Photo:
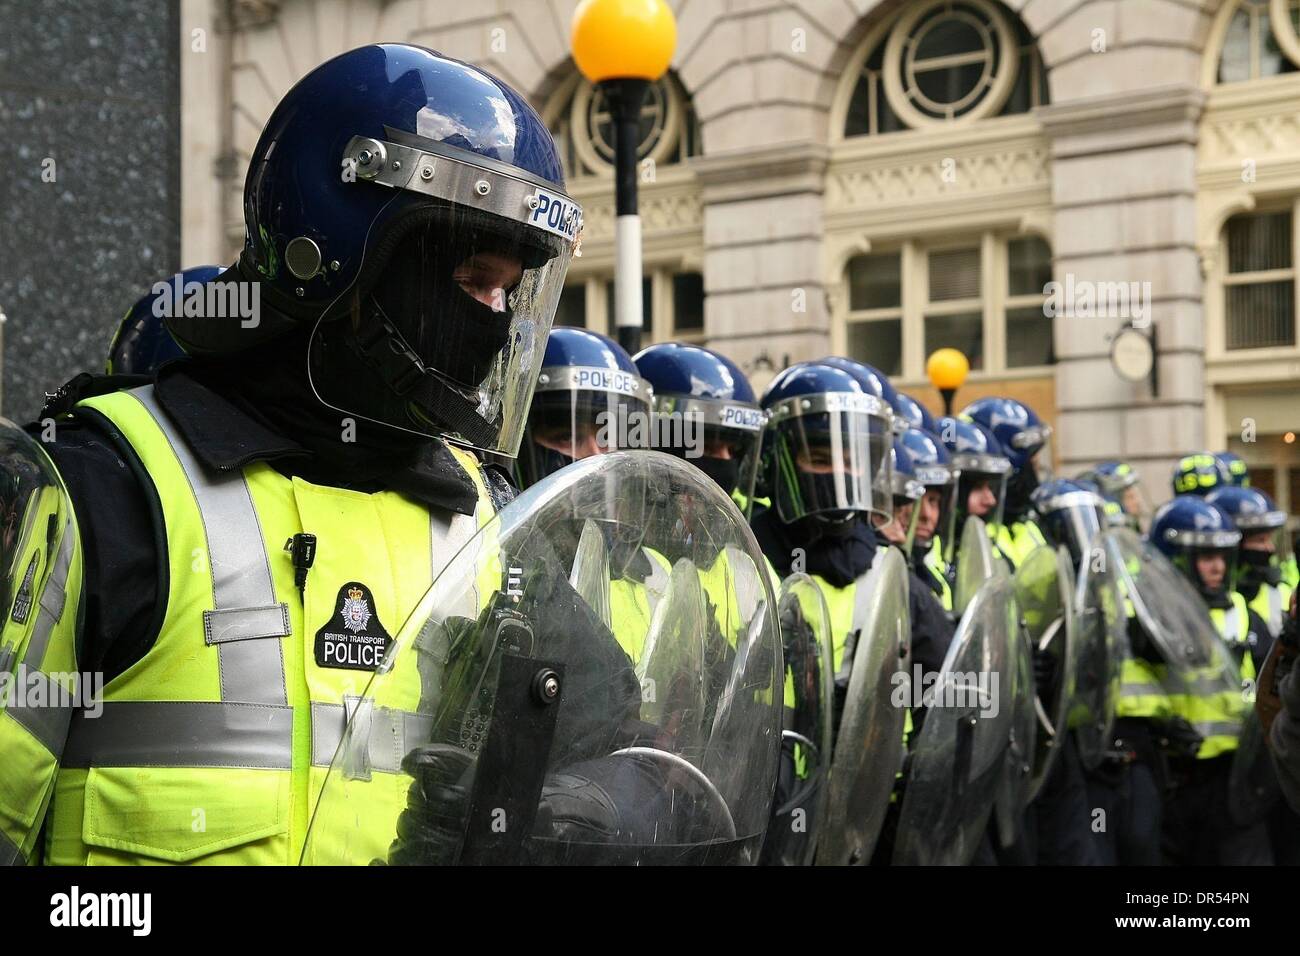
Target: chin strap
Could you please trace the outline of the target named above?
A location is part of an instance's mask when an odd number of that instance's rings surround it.
[[[407,401],[410,412],[425,417],[421,413],[427,410],[430,424],[450,429],[474,446],[488,448],[499,434],[499,427],[483,419],[466,398],[425,365],[390,321],[376,308],[375,317],[354,335],[355,350],[365,363],[377,373],[392,393]]]

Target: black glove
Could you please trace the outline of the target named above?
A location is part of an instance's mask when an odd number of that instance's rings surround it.
[[[402,770],[413,778],[408,794],[407,808],[400,814],[397,824],[397,838],[390,847],[388,862],[394,865],[447,865],[455,863],[464,840],[475,759],[467,750],[448,745],[431,744],[411,750],[402,761]]]
[[[1159,745],[1169,756],[1192,759],[1196,757],[1203,740],[1198,731],[1183,717],[1173,717],[1163,721],[1152,721],[1153,728]]]

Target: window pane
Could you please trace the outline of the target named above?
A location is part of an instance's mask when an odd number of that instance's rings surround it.
[[[1006,314],[1007,368],[1018,368],[1054,364],[1053,341],[1053,319],[1044,315],[1041,305],[1008,310]]]
[[[1289,211],[1265,214],[1236,216],[1229,220],[1227,228],[1229,272],[1234,273],[1289,268],[1293,266],[1291,246],[1292,220]]]
[[[980,296],[980,249],[974,248],[929,253],[929,300],[934,302]]]
[[[965,313],[948,316],[930,316],[925,319],[925,351],[927,356],[937,349],[947,347],[955,348],[965,354],[972,370],[982,369],[983,340],[982,331],[982,317],[980,313]]]
[[[850,310],[854,311],[868,309],[898,307],[901,303],[900,278],[900,254],[896,252],[888,254],[865,255],[854,257],[849,264]]]
[[[585,285],[581,284],[565,285],[562,291],[553,322],[553,327],[563,326],[586,327]]]
[[[1260,76],[1264,77],[1294,72],[1298,69],[1289,59],[1282,54],[1272,30],[1270,15],[1266,7],[1259,16],[1261,40],[1263,48],[1260,53]],[[1297,19],[1297,9],[1293,3],[1291,13],[1293,26]]]
[[[644,276],[642,282],[642,329],[647,333],[651,330],[652,322],[652,304],[651,281],[650,276]],[[613,280],[607,280],[606,284],[608,329],[610,336],[616,337],[616,318],[615,285]]]
[[[1275,473],[1273,467],[1248,467],[1250,486],[1263,492],[1275,500],[1277,498],[1275,486]],[[1291,469],[1288,475],[1295,475],[1300,473]],[[1293,491],[1292,502],[1299,500],[1295,497]]]
[[[673,275],[674,328],[680,332],[691,332],[702,331],[704,326],[704,291],[702,273],[682,273]]]
[[[1247,10],[1241,9],[1234,15],[1227,32],[1222,50],[1217,82],[1226,83],[1250,80],[1250,16]]]
[[[888,376],[895,376],[901,373],[901,319],[849,323],[847,328],[849,357],[875,366]]]
[[[870,104],[871,88],[878,83],[874,75],[864,71],[854,89],[847,112],[844,135],[849,136],[869,135],[872,131],[870,121]],[[877,93],[881,92],[877,86]]]
[[[1008,242],[1009,281],[1009,295],[1045,294],[1045,287],[1051,280],[1051,249],[1040,237],[1033,236],[1013,239]]]
[[[1226,287],[1226,349],[1239,349],[1294,345],[1294,283],[1290,280]]]

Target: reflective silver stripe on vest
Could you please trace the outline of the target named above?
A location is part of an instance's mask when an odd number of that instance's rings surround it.
[[[65,767],[229,767],[288,770],[292,765],[292,707],[254,703],[170,701],[114,701],[105,703],[99,717],[88,717],[84,711],[76,711],[62,762]]]
[[[204,613],[205,640],[218,646],[222,701],[242,701],[284,705],[287,701],[282,648],[279,639],[290,634],[288,608],[276,602],[269,562],[257,514],[242,472],[213,476],[201,466],[157,403],[151,385],[127,392],[148,411],[170,444],[192,489],[202,521],[212,579],[214,609]],[[270,606],[284,609],[280,618],[262,613]],[[241,635],[214,642],[210,637],[218,632]]]
[[[64,526],[54,566],[41,591],[38,614],[24,659],[32,667],[39,668],[42,664],[54,627],[60,619],[66,604],[66,587],[74,546],[74,533],[72,522],[68,521]]]
[[[344,770],[350,778],[363,778],[367,770],[395,773],[400,771],[401,761],[410,750],[429,742],[433,726],[433,716],[374,706],[371,700],[356,702],[358,719],[348,754],[344,754]],[[312,740],[312,765],[320,767],[330,766],[344,738],[348,711],[344,705],[313,702],[311,706]],[[366,741],[364,751],[359,744],[361,737]]]
[[[1219,722],[1197,722],[1193,721],[1191,726],[1204,738],[1216,736],[1238,737],[1243,726],[1239,723]]]
[[[1282,625],[1283,615],[1282,602],[1280,590],[1276,585],[1266,585],[1262,585],[1267,607],[1265,618],[1271,636],[1275,638],[1280,634]]]
[[[1245,643],[1241,634],[1242,626],[1240,618],[1241,607],[1235,600],[1229,608],[1223,610],[1221,620],[1221,637],[1231,645],[1240,645]]]
[[[1166,691],[1157,683],[1140,683],[1130,682],[1121,684],[1120,691],[1120,697],[1131,697],[1164,696]]]
[[[23,865],[27,862],[20,847],[11,840],[4,832],[0,829],[0,866],[8,866]]]
[[[15,676],[15,684],[22,687],[22,697],[33,698],[39,694],[46,703],[40,706],[23,705],[0,708],[26,730],[49,752],[58,758],[63,750],[68,735],[69,725],[76,707],[77,696],[42,672],[20,665]]]
[[[643,548],[643,555],[650,565],[652,569],[643,581],[643,591],[647,600],[648,612],[652,618],[659,603],[667,590],[670,578],[670,573],[654,556],[648,548]]]

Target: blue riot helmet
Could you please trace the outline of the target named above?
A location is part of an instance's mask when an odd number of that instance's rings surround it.
[[[1008,481],[1004,511],[1008,520],[1018,519],[1026,513],[1030,506],[1030,497],[1039,480],[1034,458],[1048,443],[1052,430],[1030,407],[1015,399],[1000,397],[984,397],[976,400],[964,408],[958,417],[981,425],[999,442],[1012,466],[1012,472]]]
[[[786,524],[810,517],[829,529],[848,528],[856,514],[867,513],[888,520],[892,514],[892,493],[889,454],[892,438],[891,413],[888,404],[845,370],[818,363],[799,363],[779,372],[766,389],[761,404],[769,416],[764,434],[760,478],[779,519]]]
[[[1079,477],[1094,481],[1099,487],[1104,497],[1118,501],[1129,520],[1130,525],[1139,531],[1152,511],[1150,502],[1143,490],[1138,470],[1128,462],[1113,460],[1103,461]]]
[[[147,294],[135,302],[122,318],[111,342],[106,367],[107,374],[151,375],[165,362],[182,357],[186,354],[167,329],[164,315],[184,309],[187,297],[203,295],[202,287],[224,271],[219,266],[205,265],[189,268],[176,275],[155,283]]]
[[[1241,535],[1228,514],[1197,495],[1182,494],[1163,505],[1155,514],[1149,534],[1150,542],[1171,561],[1212,605],[1222,606],[1229,592],[1234,589],[1236,554]],[[1197,566],[1199,558],[1221,557],[1225,564],[1222,581],[1215,583],[1206,582]]]
[[[922,501],[916,508],[918,518],[915,526],[914,537],[921,546],[928,549],[934,536],[942,531],[943,539],[951,540],[955,517],[956,477],[948,450],[935,434],[915,428],[907,428],[899,438],[909,452],[916,478],[923,487]]]
[[[909,428],[917,429],[927,432],[934,433],[937,427],[935,418],[927,408],[910,396],[897,390],[894,396],[893,406],[896,430],[900,431]]]
[[[886,404],[892,416],[894,410],[897,392],[889,382],[887,376],[877,368],[868,364],[840,356],[830,356],[817,361],[817,364],[840,369],[854,376],[867,393],[875,395]],[[899,423],[894,420],[893,427],[896,432],[900,430]]]
[[[1231,484],[1238,487],[1250,487],[1250,482],[1248,465],[1242,457],[1234,452],[1228,451],[1213,453],[1216,459],[1227,473]]]
[[[1106,526],[1112,528],[1127,527],[1139,534],[1143,531],[1137,517],[1127,512],[1120,499],[1104,490],[1103,486],[1091,477],[1095,472],[1086,471],[1081,475],[1072,481],[1099,496],[1103,505],[1103,515]]]
[[[901,435],[895,435],[890,448],[890,483],[892,498],[892,514],[888,520],[875,522],[877,529],[884,538],[903,549],[910,555],[919,513],[918,505],[925,493],[925,487],[918,478],[915,462]]]
[[[743,508],[748,507],[753,495],[765,416],[745,375],[733,361],[718,353],[703,347],[680,343],[662,343],[645,348],[634,357],[636,367],[653,392],[656,447],[686,458],[716,481],[727,493],[736,497]]]
[[[510,456],[516,455],[551,322],[579,233],[582,213],[565,191],[559,152],[546,126],[521,95],[487,72],[423,48],[401,43],[370,45],[342,54],[313,69],[286,94],[270,117],[253,152],[244,188],[245,244],[237,263],[217,279],[255,307],[169,317],[168,328],[190,355],[229,354],[283,337],[287,348],[303,347],[310,384],[318,400],[340,413]]]
[[[528,487],[577,460],[622,448],[647,446],[651,426],[651,392],[627,352],[609,337],[582,328],[560,327],[550,333],[528,419],[525,439],[517,461],[521,487]]]
[[[1267,494],[1255,488],[1229,486],[1217,489],[1206,496],[1206,502],[1226,513],[1242,536],[1238,551],[1238,566],[1244,585],[1277,585],[1281,580],[1281,570],[1278,556],[1281,548],[1281,537],[1288,518]]]
[[[1104,499],[1098,487],[1090,482],[1058,478],[1050,480],[1037,487],[1030,498],[1039,527],[1052,544],[1066,548],[1076,569],[1080,568],[1094,546],[1094,540],[1101,531],[1109,526]]]
[[[1211,452],[1200,452],[1182,457],[1176,464],[1172,476],[1172,486],[1174,495],[1206,495],[1217,488],[1234,484],[1226,468]]]
[[[945,541],[946,559],[952,561],[955,535],[960,534],[967,518],[972,515],[982,518],[987,525],[995,526],[1001,524],[1007,484],[1012,468],[1008,457],[995,437],[979,424],[945,416],[937,421],[939,438],[949,453],[957,482],[953,513],[953,533]]]

